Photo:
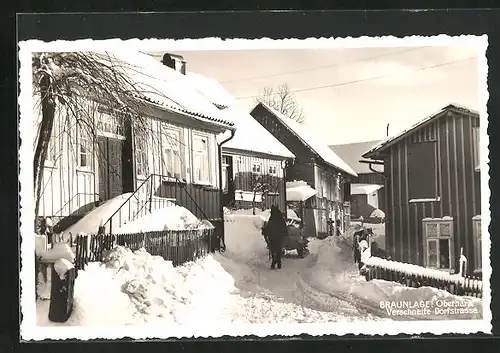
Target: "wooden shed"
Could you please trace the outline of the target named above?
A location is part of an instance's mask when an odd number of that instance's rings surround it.
[[[405,131],[382,142],[364,154],[364,158],[381,161],[384,165],[386,197],[386,248],[394,260],[450,271],[457,271],[461,248],[468,261],[469,272],[481,270],[481,240],[480,227],[476,227],[481,213],[481,203],[479,149],[479,116],[478,112],[456,105],[448,105],[436,113],[424,119]]]

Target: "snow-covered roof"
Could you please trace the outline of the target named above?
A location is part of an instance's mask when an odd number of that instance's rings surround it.
[[[343,171],[353,176],[357,176],[357,173],[340,157],[318,136],[313,133],[304,126],[289,118],[288,118],[276,110],[262,102],[258,104],[261,105],[278,119],[291,132],[297,136],[302,142],[306,146],[325,161],[326,163]]]
[[[209,78],[199,74],[188,73],[187,77],[200,93],[201,93],[215,105],[221,107],[220,111],[225,118],[232,121],[236,130],[234,137],[223,145],[223,149],[230,149],[260,153],[275,156],[287,158],[295,158],[294,154],[290,151],[266,129],[261,125],[246,111],[238,104],[234,98],[217,80]]]
[[[364,153],[362,157],[367,158],[375,158],[375,153],[382,150],[405,137],[409,134],[422,127],[433,120],[438,118],[442,116],[444,112],[452,110],[461,111],[474,115],[479,115],[479,112],[456,104],[449,104],[438,111],[430,115],[419,121],[410,127],[402,131],[397,134],[387,138],[371,148],[371,149]]]
[[[376,140],[374,141],[360,142],[337,145],[333,145],[329,146],[334,152],[342,158],[345,162],[349,164],[354,171],[359,174],[374,173],[369,168],[368,164],[359,162],[362,158],[363,153],[370,149],[374,146],[379,144],[382,140]]]
[[[371,194],[377,191],[381,188],[383,187],[383,185],[373,184],[351,184],[351,195],[360,195],[358,194],[364,195]]]
[[[134,86],[134,89],[140,92],[140,98],[165,108],[182,113],[187,114],[199,120],[232,127],[233,123],[225,117],[217,107],[194,87],[191,81],[184,75],[171,68],[166,66],[151,56],[134,50],[119,49],[113,49],[104,53],[109,55],[110,61],[119,69],[127,75]]]
[[[197,90],[211,102],[215,105],[222,108],[226,108],[230,106],[235,104],[235,100],[233,96],[216,80],[196,73],[190,72],[186,73],[187,78],[191,80]]]

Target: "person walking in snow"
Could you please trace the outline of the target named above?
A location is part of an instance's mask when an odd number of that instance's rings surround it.
[[[355,232],[354,231],[353,242],[353,247],[354,263],[358,264],[359,269],[361,269],[362,265],[362,253],[363,249],[361,249],[360,245],[363,240],[365,242],[364,243],[368,244],[368,239],[373,233],[371,228],[367,228],[363,227],[361,229]],[[368,245],[365,246],[368,247]]]
[[[271,269],[273,269],[277,266],[279,270],[282,266],[281,260],[283,245],[283,241],[285,236],[287,236],[288,229],[284,218],[277,206],[273,205],[271,208],[271,212],[270,217],[266,225],[263,230],[263,234],[270,249],[272,261]]]

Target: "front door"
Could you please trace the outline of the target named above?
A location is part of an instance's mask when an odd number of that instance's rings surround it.
[[[234,185],[233,174],[233,160],[232,156],[223,156],[222,161],[222,174],[223,184],[222,184],[224,200],[222,205],[227,206],[234,200],[235,196],[234,190],[235,191]]]
[[[124,189],[123,184],[123,149],[124,141],[119,139],[99,136],[98,140],[99,172],[99,197],[101,201],[105,201],[122,194]]]

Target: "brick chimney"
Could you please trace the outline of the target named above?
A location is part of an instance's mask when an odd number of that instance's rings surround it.
[[[179,72],[184,75],[186,74],[186,62],[182,56],[168,53],[165,53],[163,56],[162,62],[164,65],[169,67]]]

